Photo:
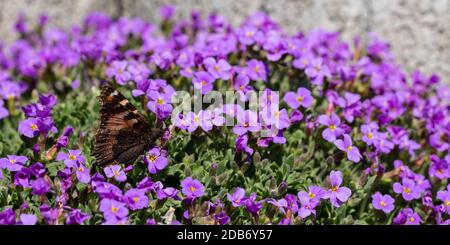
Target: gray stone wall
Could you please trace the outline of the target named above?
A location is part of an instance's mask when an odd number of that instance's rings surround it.
[[[31,19],[35,19],[42,13],[47,13],[51,18],[51,26],[67,27],[75,23],[80,23],[87,14],[92,11],[103,11],[112,15],[138,16],[157,23],[160,19],[158,8],[165,3],[177,5],[177,18],[186,18],[192,9],[198,9],[205,13],[215,11],[227,16],[236,26],[247,15],[255,11],[265,11],[278,21],[291,33],[300,30],[306,31],[319,27],[342,32],[344,40],[349,40],[354,35],[375,32],[390,43],[399,63],[403,64],[409,72],[417,68],[428,74],[435,73],[441,75],[444,80],[450,83],[450,12],[450,0],[278,0],[153,0],[12,0],[0,0],[0,39],[8,42],[14,39],[12,27],[18,13],[23,12]]]

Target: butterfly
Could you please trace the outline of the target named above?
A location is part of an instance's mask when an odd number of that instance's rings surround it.
[[[95,158],[98,165],[108,165],[120,163],[131,164],[151,146],[161,135],[163,131],[162,126],[158,128],[151,128],[144,117],[138,111],[123,95],[109,84],[102,86],[100,96],[97,97],[100,103],[100,123],[99,128],[95,136],[92,154]]]

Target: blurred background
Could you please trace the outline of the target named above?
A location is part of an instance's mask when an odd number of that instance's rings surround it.
[[[290,33],[298,31],[308,31],[318,27],[342,32],[344,40],[349,41],[356,34],[363,35],[370,32],[374,32],[390,43],[399,63],[405,66],[408,71],[419,69],[427,74],[437,73],[443,80],[450,84],[450,12],[450,0],[316,0],[172,0],[33,0],[0,0],[0,40],[7,43],[12,41],[15,37],[13,26],[18,14],[23,12],[29,20],[36,21],[41,14],[46,13],[50,18],[50,26],[69,28],[72,24],[80,24],[85,16],[93,11],[102,11],[114,16],[137,16],[156,23],[160,21],[159,7],[166,4],[174,4],[177,8],[177,19],[188,18],[192,10],[199,10],[203,13],[217,12],[227,17],[233,24],[238,25],[245,16],[256,11],[266,11]]]

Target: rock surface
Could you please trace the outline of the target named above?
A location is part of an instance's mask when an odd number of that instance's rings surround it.
[[[129,16],[137,16],[147,20],[156,22],[160,21],[159,7],[164,4],[173,4],[177,6],[177,18],[187,18],[192,10],[197,9],[204,13],[217,12],[229,18],[235,26],[239,24],[245,16],[256,11],[266,11],[290,33],[298,31],[308,31],[319,27],[331,30],[341,31],[345,40],[349,41],[356,34],[362,35],[369,32],[373,32],[389,42],[399,62],[405,66],[409,72],[418,69],[428,74],[437,73],[450,84],[450,17],[450,0],[431,0],[427,1],[413,0],[363,0],[359,1],[345,0],[279,0],[275,1],[255,0],[242,0],[238,1],[224,0],[84,0],[0,0],[0,39],[8,43],[15,38],[12,28],[18,14],[22,12],[30,19],[35,20],[41,13],[47,13],[50,17],[52,26],[68,28],[75,23],[80,23],[85,16],[92,11],[103,11],[114,16],[124,15]]]

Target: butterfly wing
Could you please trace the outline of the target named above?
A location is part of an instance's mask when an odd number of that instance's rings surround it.
[[[149,145],[153,143],[159,135],[162,130],[156,129],[151,129],[143,116],[139,114],[135,107],[118,91],[108,84],[103,86],[99,97],[100,105],[100,126],[95,137],[93,153],[92,154],[96,159],[97,164],[102,165],[109,165],[116,162],[129,164],[134,162],[146,149]]]

